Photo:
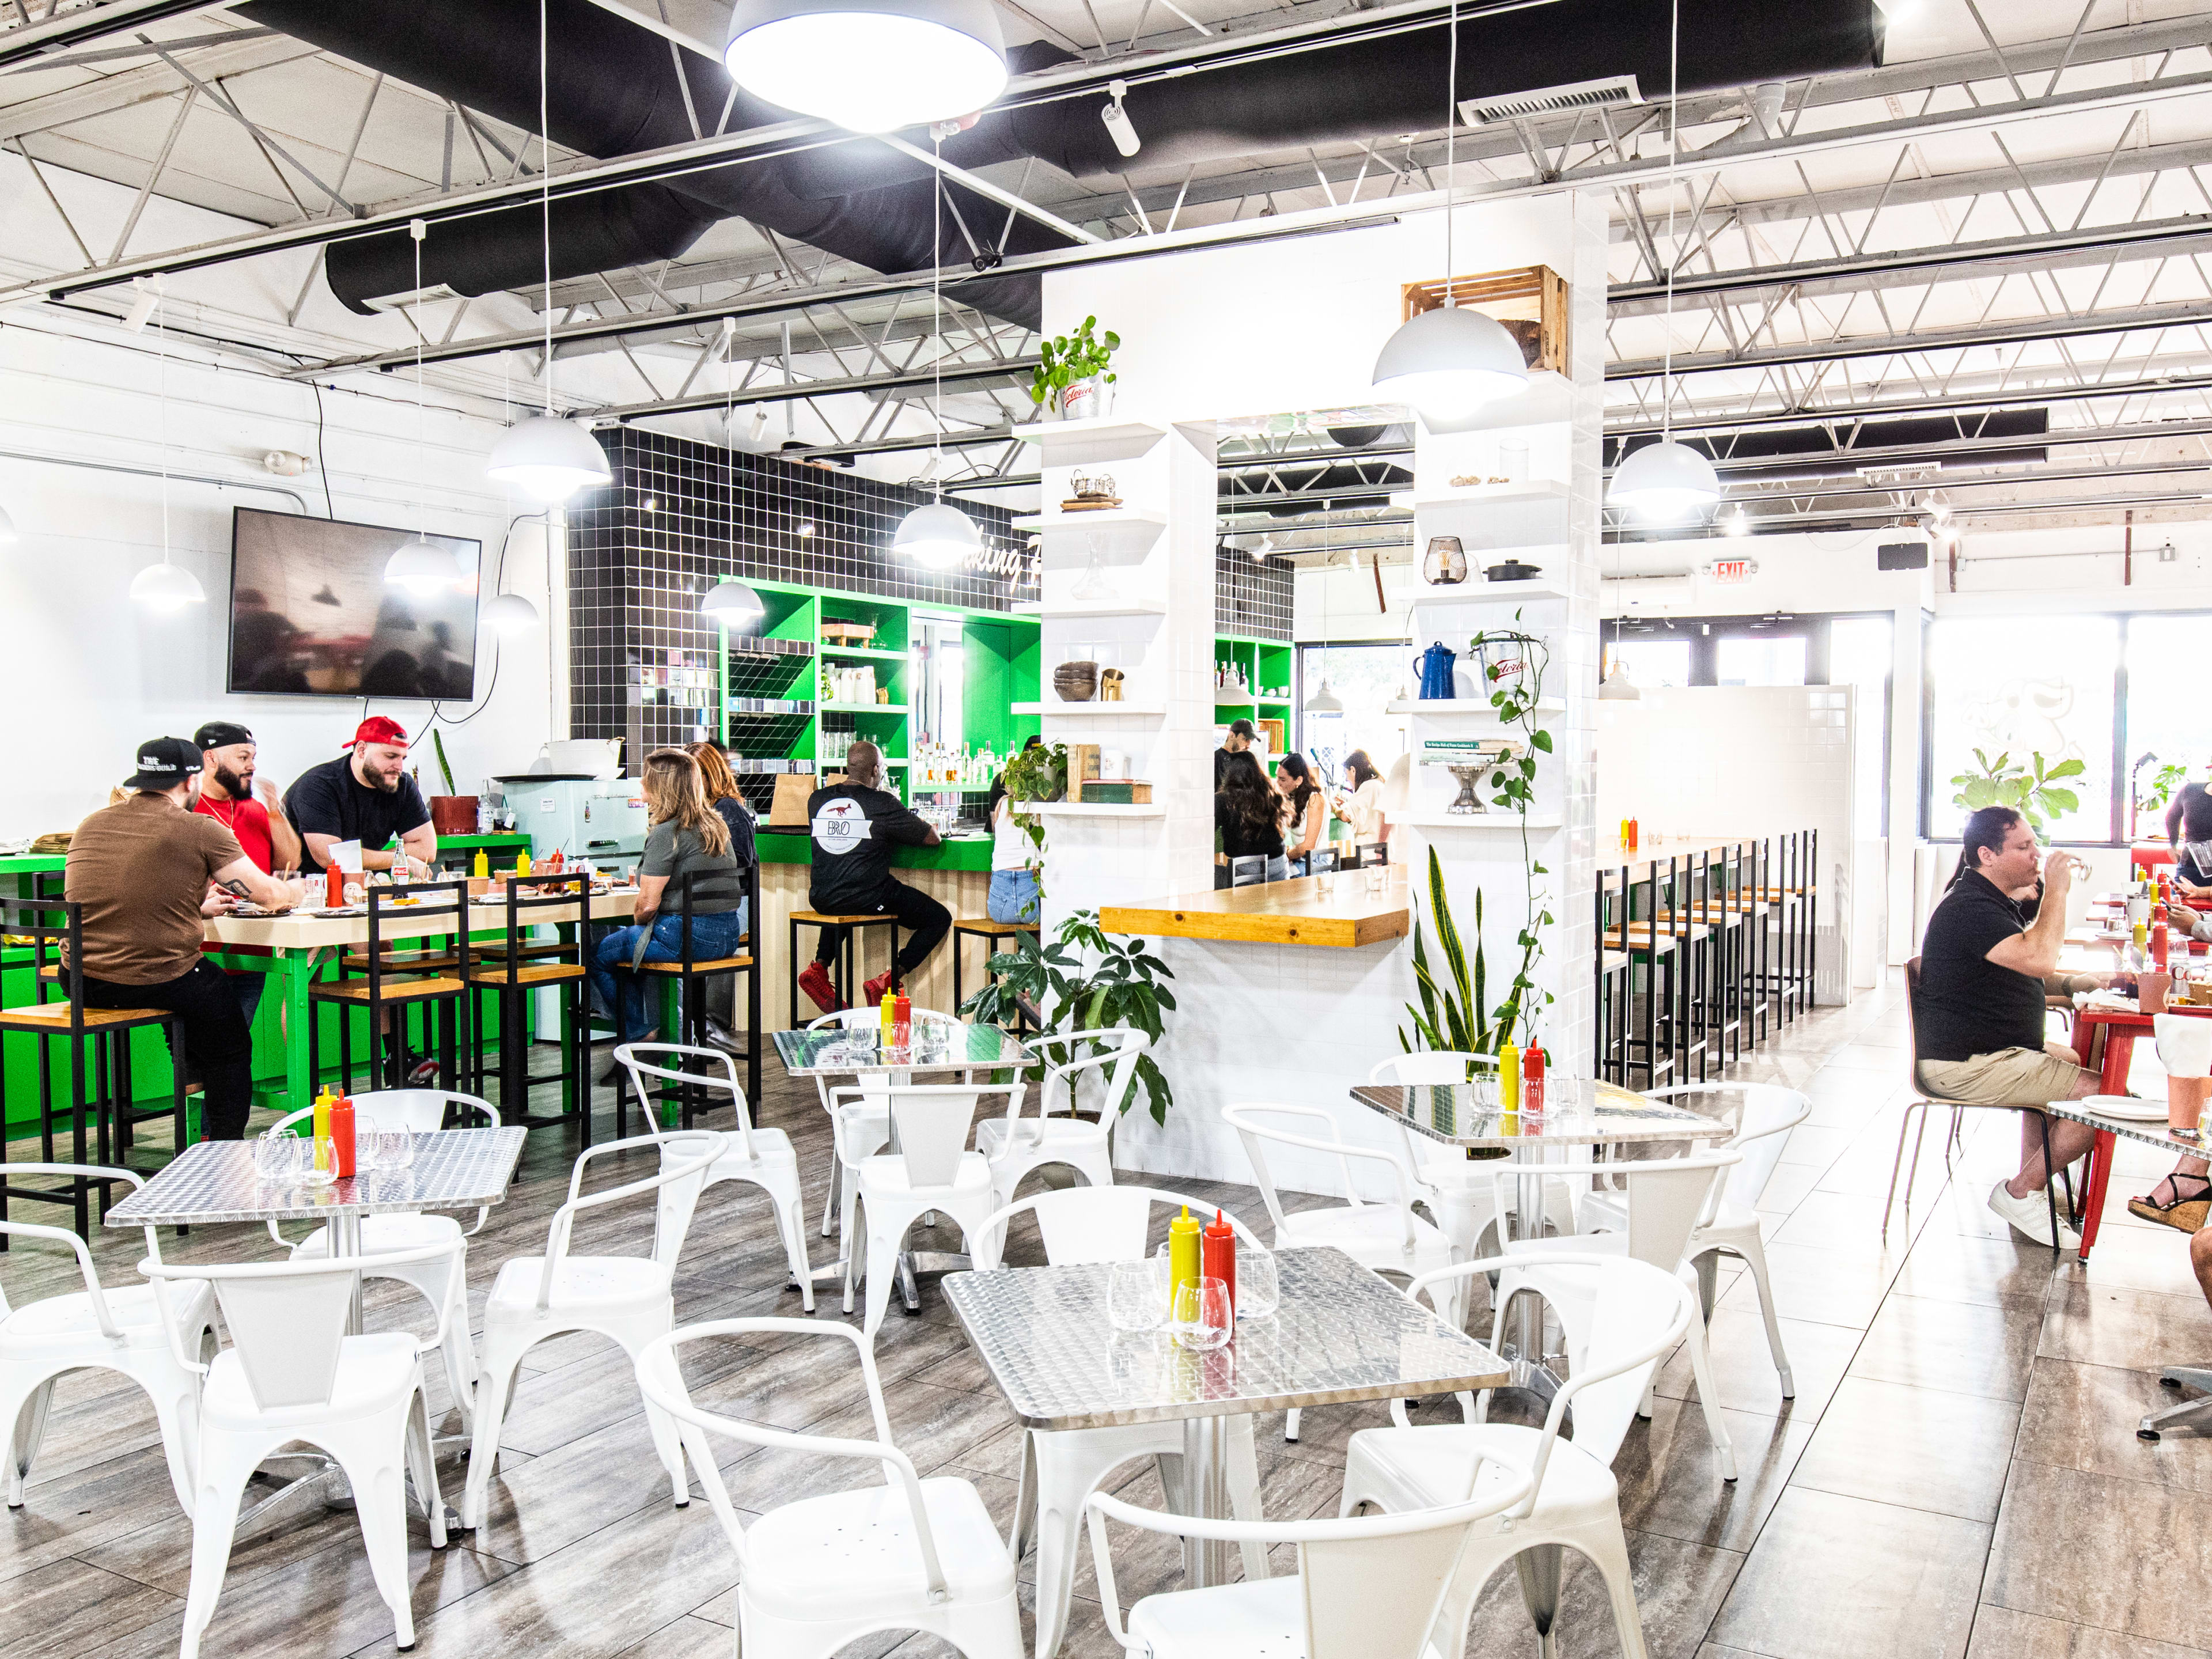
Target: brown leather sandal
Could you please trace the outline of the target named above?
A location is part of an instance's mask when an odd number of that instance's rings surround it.
[[[2127,1207],[2130,1214],[2146,1221],[2164,1224],[2192,1235],[2204,1228],[2212,1212],[2212,1178],[2177,1173],[2166,1178],[2160,1185],[2172,1193],[2174,1201],[2162,1207],[2153,1201],[2159,1188],[2154,1188],[2151,1196],[2130,1199]],[[2197,1189],[2193,1195],[2184,1199],[2180,1184],[2183,1181],[2195,1182]]]

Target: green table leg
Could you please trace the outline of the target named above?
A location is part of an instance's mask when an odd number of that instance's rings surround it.
[[[288,950],[281,954],[283,997],[283,1010],[285,1029],[285,1099],[281,1107],[286,1113],[313,1102],[315,1082],[309,1071],[308,1032],[313,1011],[307,990],[314,977],[315,952]]]

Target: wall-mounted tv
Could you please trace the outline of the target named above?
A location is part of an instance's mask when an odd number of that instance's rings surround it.
[[[454,583],[426,592],[386,582],[384,570],[393,551],[415,532],[234,507],[228,690],[240,694],[468,700],[473,697],[480,542],[429,535],[428,544],[454,557]]]

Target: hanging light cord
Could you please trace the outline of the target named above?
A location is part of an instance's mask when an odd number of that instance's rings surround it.
[[[1446,181],[1446,273],[1443,308],[1452,308],[1454,302],[1454,224],[1453,203],[1455,171],[1456,75],[1458,52],[1457,19],[1457,0],[1454,0],[1449,11],[1446,125],[1447,156]]]
[[[1662,376],[1662,444],[1671,441],[1672,383],[1671,380],[1672,335],[1672,313],[1677,260],[1671,250],[1674,241],[1679,147],[1679,0],[1673,0],[1670,9],[1668,146],[1668,240],[1670,246],[1665,276],[1666,290]]]
[[[170,508],[167,414],[167,371],[165,297],[159,287],[161,280],[158,276],[152,279],[156,283],[156,297],[153,313],[155,326],[159,368],[159,408],[163,565],[170,564]]]
[[[423,374],[424,335],[419,312],[422,299],[422,221],[410,228],[413,236],[415,276],[414,309],[410,313],[410,323],[417,337],[416,354],[416,454],[419,461],[425,449]],[[427,544],[427,511],[423,479],[424,469],[418,465],[416,479],[419,543]]]
[[[932,488],[938,499],[942,501],[942,421],[941,219],[945,183],[941,167],[942,135],[939,126],[932,125],[933,148],[938,164],[933,169],[933,315],[932,343],[933,383],[932,409],[934,437],[931,475]]]
[[[550,272],[550,153],[547,0],[539,0],[540,40],[541,191],[541,222],[544,258],[544,382],[545,413],[550,417],[555,413],[553,325],[553,293]]]

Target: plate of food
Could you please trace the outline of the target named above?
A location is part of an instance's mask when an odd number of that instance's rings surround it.
[[[2088,1109],[2106,1116],[2126,1121],[2165,1122],[2168,1116],[2167,1103],[2163,1100],[2133,1096],[2095,1095],[2084,1099],[2081,1103]]]

